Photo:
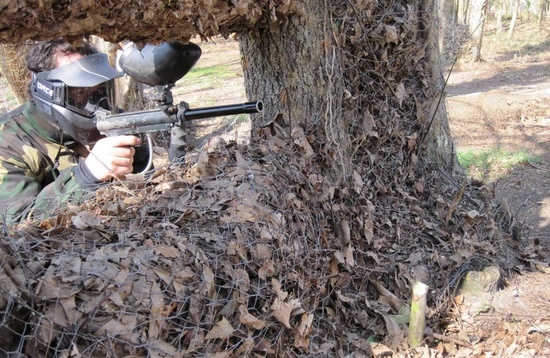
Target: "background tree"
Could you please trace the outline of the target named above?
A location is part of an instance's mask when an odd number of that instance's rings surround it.
[[[466,24],[466,20],[468,17],[469,0],[456,0],[457,18],[457,22],[460,24]]]
[[[546,0],[539,0],[539,4],[538,8],[539,14],[538,18],[539,24],[542,30],[542,25],[544,21],[546,14],[548,3]]]
[[[470,2],[469,19],[469,29],[471,38],[471,42],[472,46],[471,49],[472,61],[477,62],[481,60],[481,53],[483,33],[485,21],[487,14],[488,0],[473,0]]]
[[[517,19],[520,9],[520,0],[515,0],[517,1],[514,1],[511,7],[512,9],[512,19],[511,19],[508,31],[508,39],[512,39],[513,37],[514,32]]]

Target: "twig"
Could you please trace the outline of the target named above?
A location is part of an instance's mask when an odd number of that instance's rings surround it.
[[[375,280],[371,279],[368,280],[373,284],[380,294],[386,297],[389,301],[389,303],[393,309],[397,312],[402,308],[404,304],[392,293]]]
[[[432,338],[446,342],[457,344],[457,345],[469,348],[471,348],[473,344],[459,340],[440,334],[432,332],[429,328],[427,328],[424,333],[428,336],[432,337]]]
[[[462,199],[464,191],[466,184],[466,179],[464,179],[463,183],[459,190],[456,194],[454,199],[449,208],[449,210],[446,216],[445,217],[445,223],[448,224],[450,220],[452,215],[458,206],[458,205]]]

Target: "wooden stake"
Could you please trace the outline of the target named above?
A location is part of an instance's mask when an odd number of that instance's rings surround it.
[[[428,286],[418,281],[415,281],[412,288],[413,290],[411,308],[411,315],[409,327],[409,343],[412,348],[419,346],[422,342],[424,338],[426,315],[426,306]]]

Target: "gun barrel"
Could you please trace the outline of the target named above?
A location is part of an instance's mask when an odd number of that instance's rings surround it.
[[[178,126],[182,124],[183,120],[192,120],[239,114],[260,113],[263,109],[263,103],[260,101],[253,101],[244,103],[202,108],[179,110],[176,115],[169,115],[159,109],[131,112],[124,112],[119,114],[105,115],[98,113],[96,122],[96,126],[100,133],[110,136],[115,135],[123,135],[144,133],[162,131],[168,130],[174,126]]]
[[[219,106],[190,109],[185,110],[183,114],[185,120],[192,120],[224,116],[239,114],[247,114],[258,113],[262,112],[263,108],[263,103],[259,100],[257,101],[247,102],[243,103]]]

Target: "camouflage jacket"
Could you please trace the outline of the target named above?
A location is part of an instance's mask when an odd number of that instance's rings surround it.
[[[60,131],[38,113],[35,105],[29,102],[0,117],[0,222],[11,224],[26,217],[33,216],[37,218],[45,213],[50,212],[69,200],[77,203],[83,198],[86,191],[78,184],[73,175],[72,170],[81,158],[70,148],[54,138]]]

